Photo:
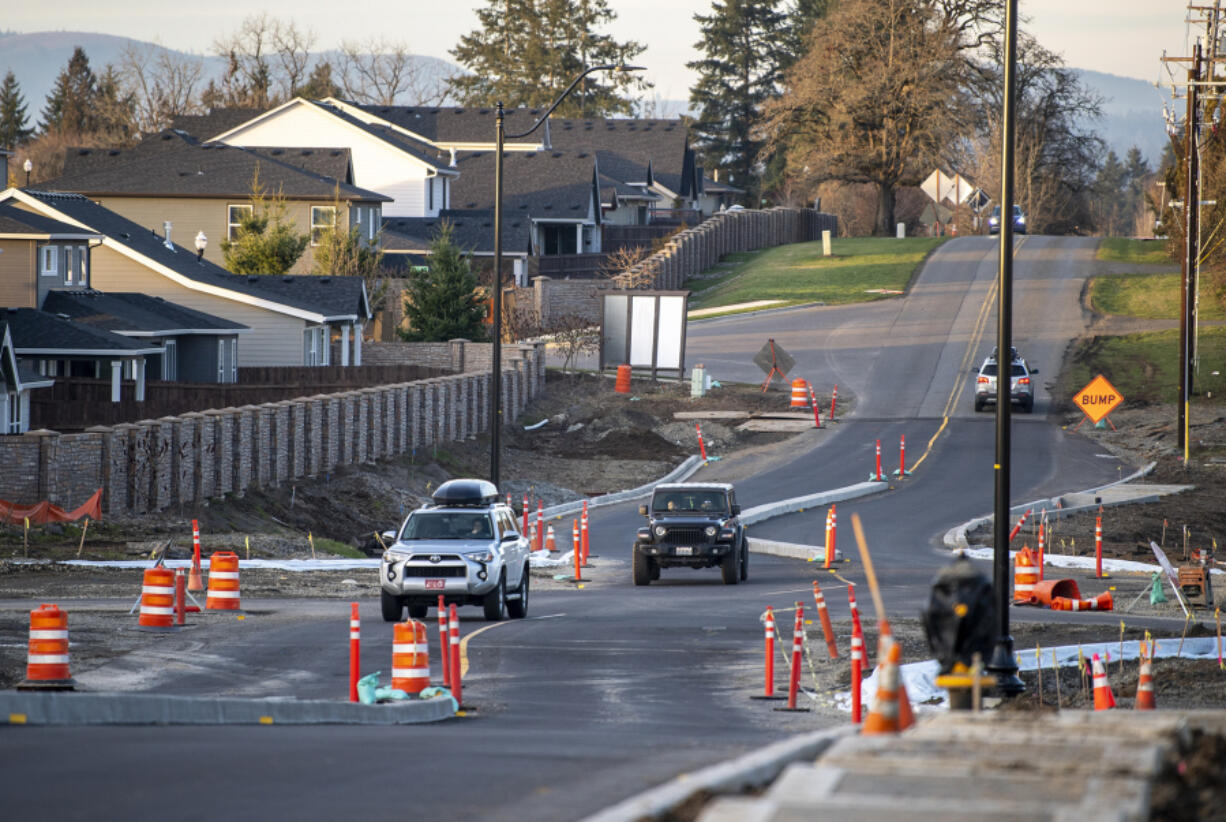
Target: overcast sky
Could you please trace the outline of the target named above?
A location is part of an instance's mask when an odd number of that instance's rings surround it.
[[[474,9],[486,6],[489,0],[364,0],[355,6],[317,0],[220,0],[182,5],[164,0],[57,0],[48,4],[12,1],[6,3],[0,27],[24,33],[53,30],[87,31],[127,36],[187,51],[207,53],[214,39],[234,30],[246,15],[261,7],[277,18],[291,19],[317,33],[316,49],[333,48],[345,39],[365,40],[373,31],[406,43],[412,52],[449,59],[448,51],[462,35],[477,27]],[[1173,56],[1185,53],[1185,2],[1168,0],[1021,0],[1021,13],[1031,19],[1026,28],[1048,48],[1063,55],[1067,65],[1152,81],[1159,79],[1159,61],[1164,49]],[[693,58],[699,30],[692,15],[710,10],[711,0],[608,0],[619,16],[609,32],[619,39],[637,39],[648,47],[638,61],[645,65],[660,100],[685,100],[693,77],[684,64]]]

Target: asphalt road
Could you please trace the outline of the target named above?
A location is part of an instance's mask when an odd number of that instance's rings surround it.
[[[665,570],[661,581],[643,589],[630,585],[628,563],[633,531],[641,521],[631,504],[594,511],[593,552],[627,566],[623,577],[607,585],[534,594],[529,620],[501,622],[469,640],[465,701],[477,707],[469,716],[433,725],[396,728],[324,727],[3,728],[0,732],[0,772],[7,818],[104,819],[266,819],[271,815],[312,819],[410,817],[462,820],[572,820],[680,774],[819,724],[812,715],[779,713],[747,697],[760,689],[760,611],[808,597],[816,565],[755,555],[748,584],[722,586],[717,571]],[[993,421],[972,409],[973,368],[993,345],[995,243],[984,237],[953,240],[934,253],[908,297],[857,306],[804,308],[694,323],[688,332],[688,361],[703,362],[719,380],[761,380],[750,358],[772,336],[798,360],[794,374],[855,389],[858,411],[785,461],[737,480],[741,503],[749,505],[862,481],[872,469],[875,439],[885,445],[887,470],[896,467],[898,435],[905,433],[914,474],[886,493],[839,506],[841,547],[854,554],[849,514],[860,513],[890,611],[911,616],[924,601],[932,575],[948,559],[936,545],[946,528],[992,509]],[[174,651],[116,664],[110,673],[131,689],[173,693],[275,693],[304,698],[333,698],[345,693],[344,607],[338,602],[244,602],[254,614],[223,645],[182,634]],[[1045,378],[1054,378],[1060,354],[1084,323],[1077,300],[1094,242],[1029,236],[1021,241],[1016,260],[1015,340]],[[1034,415],[1015,415],[1013,483],[1015,501],[1112,481],[1122,468],[1085,440],[1045,421],[1049,388],[1041,385]],[[755,526],[753,535],[796,542],[820,542],[825,511],[810,510]],[[374,592],[363,601],[364,641],[370,648],[390,646],[390,628],[379,620]],[[486,627],[477,610],[466,609],[463,634]],[[847,614],[842,596],[830,596],[835,617]],[[735,469],[715,462],[701,477]],[[848,563],[848,577],[860,581],[859,563]]]

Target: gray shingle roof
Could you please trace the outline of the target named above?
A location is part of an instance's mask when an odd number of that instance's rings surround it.
[[[173,119],[171,127],[201,139],[211,139],[263,113],[263,109],[233,108],[212,109],[208,115],[181,115]]]
[[[261,156],[265,156],[282,163],[346,183],[352,184],[352,170],[350,149],[346,147],[250,147],[250,151]]]
[[[161,349],[144,342],[57,316],[51,313],[31,308],[7,308],[0,310],[12,336],[14,348],[19,355],[52,354],[67,356],[132,355],[159,353]]]
[[[93,202],[80,194],[22,189],[27,195],[36,198],[64,215],[76,220],[116,242],[194,282],[273,302],[291,308],[335,319],[368,317],[363,281],[356,277],[281,276],[235,275],[207,260],[198,260],[195,253],[179,245],[168,248],[159,235]]]
[[[35,236],[56,235],[68,235],[78,237],[85,235],[96,235],[79,227],[19,208],[9,203],[2,203],[0,207],[0,234],[26,234]]]
[[[441,211],[438,218],[385,218],[383,224],[385,250],[395,254],[426,252],[443,221],[449,222],[453,229],[453,242],[463,251],[484,255],[493,253],[493,209],[449,209]],[[521,215],[511,215],[504,210],[502,243],[504,253],[511,255],[522,255],[528,252],[530,237],[530,221]]]
[[[290,154],[274,155],[275,149],[252,150],[218,143],[201,144],[168,131],[132,148],[99,152],[92,149],[69,149],[66,155],[66,171],[60,178],[42,184],[46,190],[72,191],[97,196],[106,194],[187,197],[244,198],[249,197],[257,168],[261,182],[269,192],[280,192],[291,199],[332,200],[338,190],[342,200],[389,202],[391,198],[343,182],[348,170],[348,152],[325,158],[323,163],[314,154],[304,155],[301,150],[279,150]],[[344,168],[339,178],[323,175],[306,166],[327,164]]]
[[[212,334],[245,330],[248,326],[142,293],[102,292],[90,289],[77,290],[51,290],[41,306],[44,312],[65,316],[79,323],[129,336],[141,336],[194,333]]]
[[[495,139],[495,109],[476,107],[429,107],[362,105],[350,103],[356,107],[436,143],[493,143]],[[512,133],[530,128],[545,109],[506,109],[504,113],[504,128]],[[539,143],[543,130],[516,142]]]
[[[505,152],[503,166],[503,214],[508,217],[520,215],[539,220],[579,220],[588,219],[594,193],[596,158],[593,153],[582,151],[569,152],[555,151],[551,152]],[[463,210],[492,210],[494,205],[495,152],[468,152],[460,155],[456,163],[462,175],[452,185],[451,204]]]
[[[410,155],[432,168],[445,171],[448,165],[450,155],[439,150],[427,142],[409,137],[393,129],[380,125],[366,122],[329,103],[317,101],[306,101],[322,110]]]

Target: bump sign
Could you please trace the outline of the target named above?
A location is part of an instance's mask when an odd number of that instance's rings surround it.
[[[1097,423],[1122,403],[1124,399],[1117,389],[1101,374],[1094,378],[1091,382],[1075,395],[1074,402],[1089,417],[1092,422]]]

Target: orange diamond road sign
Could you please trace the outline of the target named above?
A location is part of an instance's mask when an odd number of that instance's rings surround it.
[[[1100,374],[1074,396],[1074,403],[1079,406],[1092,422],[1097,423],[1123,402],[1124,398],[1119,392],[1105,377]]]

